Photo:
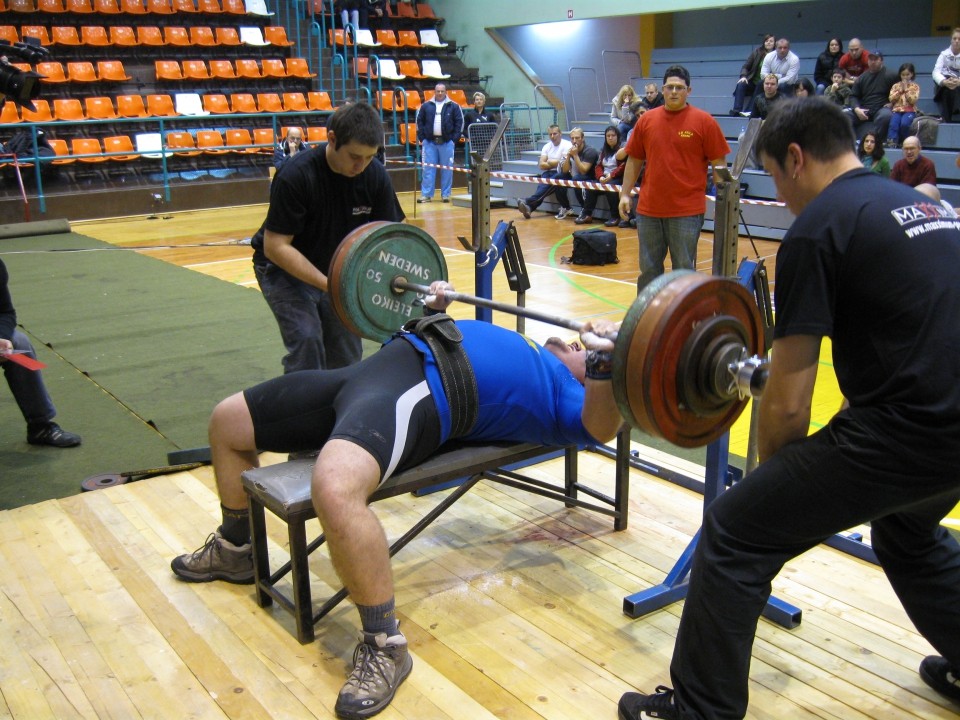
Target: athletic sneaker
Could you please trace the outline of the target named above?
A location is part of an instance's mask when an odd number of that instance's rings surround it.
[[[625,693],[621,698],[618,705],[618,716],[620,720],[637,720],[641,719],[641,713],[645,713],[649,718],[661,718],[667,720],[679,720],[680,716],[673,699],[674,691],[666,686],[657,686],[655,694],[647,695],[631,692]]]
[[[960,703],[960,671],[951,665],[945,658],[938,656],[928,656],[920,663],[919,672],[922,679],[932,688],[942,695],[949,698],[955,702]]]
[[[518,200],[518,209],[519,211],[525,219],[529,219],[531,215],[532,210],[525,200]]]
[[[353,658],[354,668],[338,696],[335,707],[336,717],[348,720],[356,720],[370,717],[382,711],[392,700],[398,687],[409,674],[412,668],[412,659],[409,654],[406,638],[401,634],[389,637],[384,633],[375,634],[362,633]]]
[[[556,216],[555,216],[557,220],[562,220],[566,218],[571,212],[571,208],[563,208],[561,207],[558,212]]]
[[[81,443],[81,436],[64,430],[56,423],[51,421],[50,422],[42,423],[35,425],[28,425],[27,442],[33,445],[43,445],[62,448],[79,446]]]
[[[192,553],[179,556],[171,562],[171,569],[177,577],[189,582],[209,582],[215,580],[222,580],[236,584],[250,584],[254,582],[254,571],[252,555],[252,547],[249,542],[241,546],[237,546],[222,537],[219,530],[211,534],[203,545]]]

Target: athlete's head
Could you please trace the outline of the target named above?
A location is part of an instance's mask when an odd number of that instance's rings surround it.
[[[581,384],[585,382],[585,371],[586,351],[578,342],[568,343],[558,337],[549,337],[544,344],[544,348],[560,360]]]

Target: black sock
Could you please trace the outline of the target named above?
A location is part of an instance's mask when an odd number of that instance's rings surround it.
[[[223,538],[235,545],[244,545],[250,542],[249,509],[236,510],[227,508],[221,504],[221,508],[223,521],[220,527],[220,533]]]

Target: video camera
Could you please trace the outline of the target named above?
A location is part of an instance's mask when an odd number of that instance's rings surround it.
[[[24,71],[12,65],[7,61],[1,61],[0,66],[0,92],[18,105],[35,110],[32,100],[39,96],[41,87],[39,81],[43,76],[33,71]],[[28,37],[28,42],[19,42],[11,45],[8,41],[0,40],[0,57],[15,57],[32,65],[47,59],[50,55],[49,51],[41,46],[36,38]]]

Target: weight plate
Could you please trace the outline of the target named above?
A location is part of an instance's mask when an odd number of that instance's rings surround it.
[[[417,305],[418,293],[412,290],[398,291],[391,286],[395,278],[401,277],[411,283],[423,285],[447,278],[447,268],[441,249],[428,233],[412,225],[386,222],[376,222],[364,225],[351,232],[340,244],[334,254],[328,275],[329,291],[335,310],[343,323],[357,335],[381,342],[385,341],[409,319],[419,317],[422,313]]]
[[[105,473],[87,477],[81,483],[81,490],[87,492],[112,487],[128,483],[128,478],[116,473]]]
[[[762,325],[759,310],[752,295],[736,280],[709,276],[690,271],[675,271],[659,277],[645,287],[625,316],[614,351],[613,378],[615,397],[621,412],[632,425],[681,447],[695,447],[709,444],[727,431],[745,407],[747,401],[735,397],[724,403],[714,403],[708,413],[698,414],[685,406],[682,384],[694,378],[711,376],[702,366],[702,352],[715,352],[714,343],[702,343],[703,350],[692,354],[689,349],[698,343],[688,343],[701,324],[723,315],[722,325],[742,339],[748,356],[762,351]]]

